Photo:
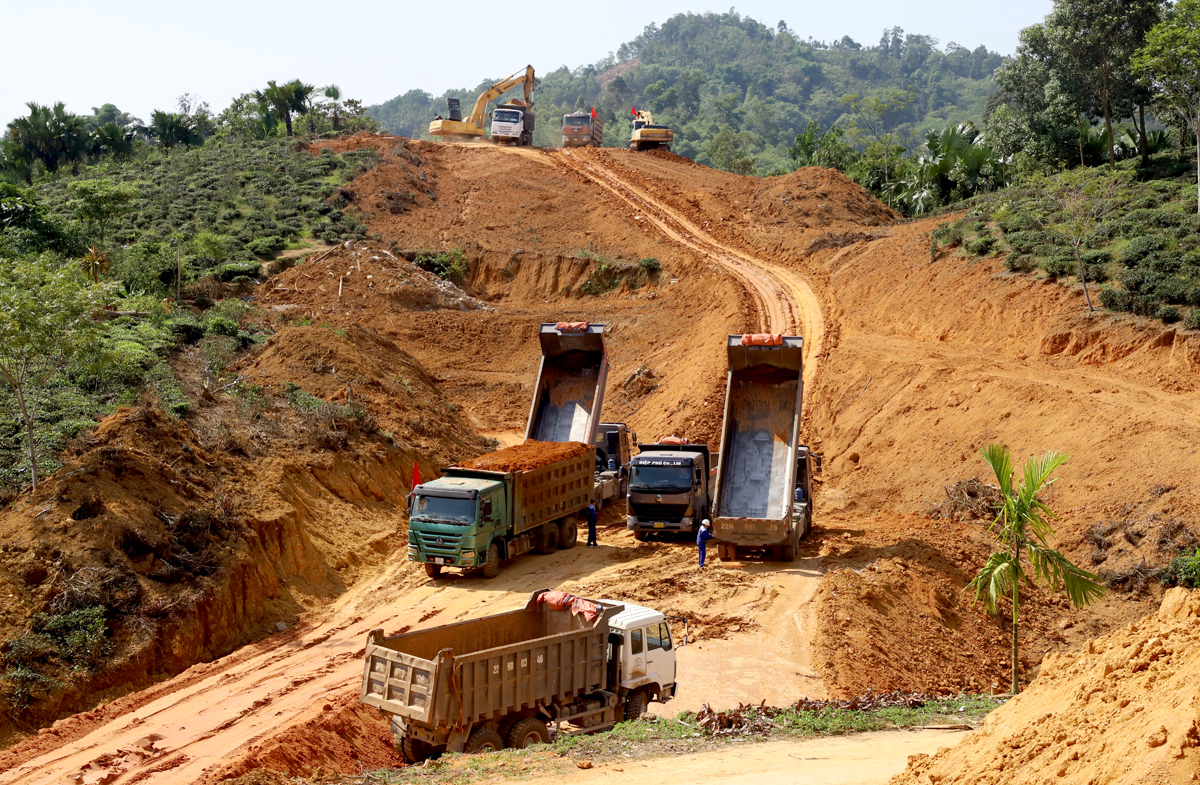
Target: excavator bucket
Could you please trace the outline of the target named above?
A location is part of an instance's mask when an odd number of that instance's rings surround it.
[[[564,322],[556,324],[542,324],[539,331],[542,359],[525,437],[550,442],[581,442],[592,446],[600,419],[603,395],[608,370],[603,325]]]

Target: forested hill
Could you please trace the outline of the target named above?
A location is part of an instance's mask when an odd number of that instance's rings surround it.
[[[885,31],[879,44],[868,46],[845,37],[833,43],[802,39],[782,22],[773,28],[736,13],[677,14],[659,27],[654,25],[598,63],[546,72],[546,64],[533,63],[539,75],[535,99],[539,120],[534,143],[544,146],[557,145],[560,114],[595,105],[607,123],[605,145],[622,147],[628,140],[630,107],[648,108],[677,131],[675,151],[708,164],[706,148],[723,129],[739,134],[738,145],[757,158],[759,173],[792,166],[786,151],[811,119],[819,122],[823,132],[833,125],[849,126],[853,113],[841,99],[849,94],[871,95],[893,90],[911,92],[911,104],[895,115],[900,138],[911,150],[920,144],[924,131],[969,119],[980,125],[987,97],[996,89],[991,76],[1004,58],[982,46],[972,49],[894,28]],[[461,97],[466,107],[491,83],[524,66],[525,62],[482,64],[502,67],[474,88],[449,91],[440,97],[415,89],[367,110],[388,131],[421,139],[435,113],[443,110],[445,97]]]

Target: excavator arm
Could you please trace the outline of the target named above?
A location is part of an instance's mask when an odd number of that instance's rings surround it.
[[[535,78],[534,69],[530,64],[527,67],[504,79],[497,82],[480,94],[476,101],[471,114],[460,121],[444,119],[435,120],[430,124],[429,133],[436,136],[446,136],[478,139],[483,137],[488,106],[494,100],[512,88],[523,84],[524,99],[526,106],[532,106],[531,96]]]

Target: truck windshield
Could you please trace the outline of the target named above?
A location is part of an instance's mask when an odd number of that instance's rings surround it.
[[[469,525],[474,522],[476,501],[469,499],[447,498],[417,494],[411,518],[425,521]]]
[[[691,489],[692,483],[692,468],[686,465],[664,466],[639,466],[635,465],[632,470],[632,475],[629,485],[630,490],[660,492],[685,492]]]
[[[517,123],[521,120],[521,116],[520,112],[512,110],[496,110],[494,113],[494,122],[507,123]]]
[[[576,126],[587,127],[590,123],[590,117],[564,117],[564,124],[567,126]]]

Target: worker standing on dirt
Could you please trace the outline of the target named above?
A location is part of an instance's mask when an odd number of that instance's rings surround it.
[[[597,538],[597,524],[598,516],[596,506],[593,501],[587,508],[586,513],[588,528],[588,536],[587,547],[598,547]]]
[[[705,518],[702,522],[698,532],[696,541],[699,552],[699,565],[701,568],[705,565],[707,543],[713,536],[711,529],[711,524],[709,520]]]

